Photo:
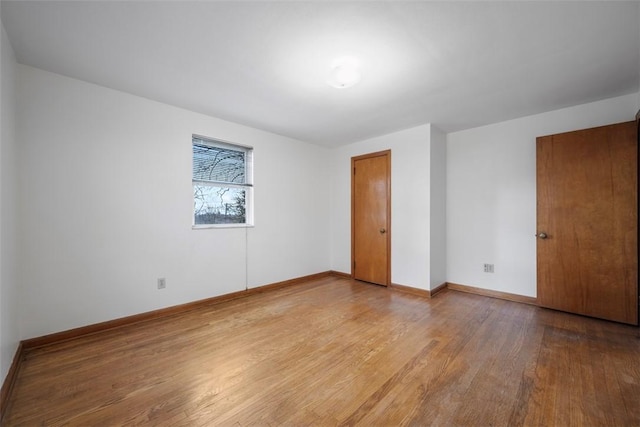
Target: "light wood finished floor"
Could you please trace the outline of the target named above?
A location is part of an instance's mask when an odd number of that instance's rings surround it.
[[[597,425],[640,426],[640,336],[637,328],[454,291],[445,291],[431,300],[345,279],[329,277],[300,285],[206,307],[169,318],[138,324],[28,352],[21,368],[4,421],[7,426],[61,425],[104,426],[135,425],[235,426],[258,425],[385,425],[570,426]]]

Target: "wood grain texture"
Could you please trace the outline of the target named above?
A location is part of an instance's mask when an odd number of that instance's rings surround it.
[[[9,398],[13,389],[21,363],[24,351],[23,343],[19,343],[10,367],[2,384],[0,395],[0,425],[2,425],[2,419],[7,409]]]
[[[294,285],[315,279],[326,277],[336,273],[328,271],[301,277],[235,292],[160,309],[80,327],[43,336],[23,340],[21,344],[26,350],[74,339],[84,336],[134,324],[183,313],[187,311],[210,305],[217,304],[234,299],[246,297],[256,293],[261,293]]]
[[[537,239],[537,286],[538,304],[547,307],[637,325],[638,321],[637,184],[637,131],[635,121],[537,138],[537,230],[548,234],[547,239]]]
[[[333,270],[331,270],[330,269],[329,274],[336,277],[351,279],[352,277],[353,276],[349,273],[346,273]]]
[[[431,290],[427,290],[410,286],[391,283],[389,286],[390,289],[396,291],[409,293],[418,296],[425,298],[431,298],[440,292],[447,288],[447,283],[443,283],[435,288]]]
[[[456,291],[471,293],[484,296],[528,304],[536,305],[537,302],[536,298],[527,296],[520,295],[497,291],[465,285],[449,282],[447,282],[447,288]]]
[[[356,279],[385,286],[390,285],[391,281],[391,154],[390,150],[353,157],[351,161],[352,173],[351,193],[352,201],[351,207],[352,227],[352,277]]]
[[[392,290],[409,293],[418,296],[425,298],[430,298],[432,293],[428,290],[418,288],[399,284],[391,283],[389,287]]]
[[[445,291],[432,300],[344,278],[326,277],[209,306],[26,351],[5,418],[5,426],[32,425],[167,425],[207,426],[212,425],[473,425],[494,426],[541,425],[640,425],[640,406],[637,401],[640,384],[640,341],[639,328],[461,292]]]
[[[447,289],[447,283],[445,282],[430,290],[430,296],[433,297],[437,295],[439,293]]]

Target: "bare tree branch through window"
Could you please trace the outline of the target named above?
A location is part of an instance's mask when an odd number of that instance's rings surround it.
[[[249,182],[252,150],[247,148],[205,139],[194,136],[192,140],[193,150],[193,175],[192,179],[194,196],[194,225],[223,224],[247,224],[247,203],[249,198],[247,193],[251,191],[251,183]]]

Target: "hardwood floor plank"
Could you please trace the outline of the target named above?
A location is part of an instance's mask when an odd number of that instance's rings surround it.
[[[499,426],[538,425],[640,425],[640,338],[638,328],[445,289],[436,299],[427,299],[343,278],[323,277],[295,286],[270,291],[100,333],[27,351],[17,377],[3,423],[8,426],[29,425],[111,426],[115,425],[194,426],[227,425],[488,425]]]

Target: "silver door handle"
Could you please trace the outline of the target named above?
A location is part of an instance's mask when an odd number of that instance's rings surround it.
[[[378,231],[382,234],[386,233],[386,229],[384,228],[382,228]]]
[[[546,233],[542,232],[541,233],[535,234],[535,236],[541,239],[545,239],[549,236]]]

